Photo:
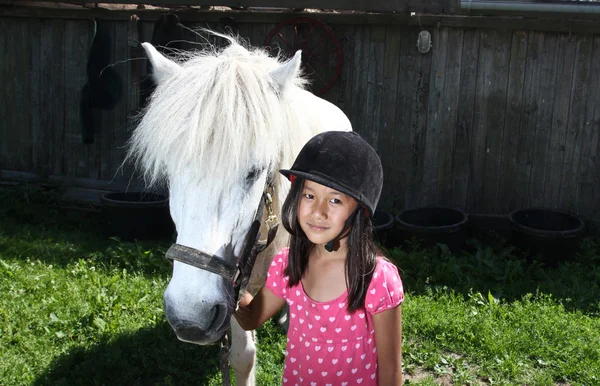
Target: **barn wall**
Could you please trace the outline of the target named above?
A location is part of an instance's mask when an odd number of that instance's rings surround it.
[[[420,27],[401,24],[341,24],[330,24],[342,46],[344,55],[342,74],[323,97],[339,106],[350,118],[355,128],[377,149],[384,163],[385,183],[382,206],[400,209],[443,204],[475,213],[506,213],[513,209],[534,206],[563,209],[593,218],[600,216],[600,148],[600,34],[438,26],[425,27],[433,36],[433,47],[426,55],[417,51],[416,42]],[[0,170],[30,172],[45,176],[55,175],[109,181],[127,181],[132,175],[131,164],[120,168],[124,158],[124,148],[140,106],[140,92],[145,87],[146,65],[139,48],[129,42],[151,40],[153,22],[143,21],[139,30],[128,20],[106,21],[112,34],[111,63],[126,85],[115,109],[96,112],[100,125],[91,144],[82,143],[79,105],[86,76],[87,59],[92,42],[93,24],[90,20],[0,17],[0,30],[11,32],[0,35],[0,48],[5,55],[0,64],[1,99],[0,110]],[[239,34],[259,46],[277,23],[239,23]],[[195,22],[189,26],[207,25]]]

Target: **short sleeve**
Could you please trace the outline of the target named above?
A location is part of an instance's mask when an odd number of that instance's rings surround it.
[[[284,269],[287,267],[289,248],[283,248],[274,256],[268,270],[265,286],[273,292],[277,296],[281,298],[286,299],[288,277],[283,274]]]
[[[375,314],[397,306],[403,302],[404,298],[403,286],[396,266],[392,263],[384,259],[379,258],[365,299],[365,308],[370,314]]]

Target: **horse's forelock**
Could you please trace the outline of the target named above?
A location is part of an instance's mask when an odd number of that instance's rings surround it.
[[[156,183],[168,175],[184,172],[197,181],[215,175],[214,181],[223,187],[230,186],[239,175],[257,163],[263,166],[277,164],[281,153],[281,147],[286,135],[294,130],[296,123],[285,110],[300,106],[290,106],[286,99],[279,97],[268,72],[277,67],[280,63],[277,59],[271,58],[262,50],[248,49],[235,42],[221,51],[212,46],[197,53],[182,65],[181,70],[166,82],[158,86],[130,142],[130,155],[138,161],[149,184]],[[294,86],[302,84],[302,79],[293,81]]]

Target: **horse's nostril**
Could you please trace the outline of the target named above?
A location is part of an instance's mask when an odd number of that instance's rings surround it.
[[[227,306],[224,304],[218,304],[213,306],[211,310],[212,317],[210,325],[211,327],[210,329],[213,331],[219,330],[222,326],[227,316]]]

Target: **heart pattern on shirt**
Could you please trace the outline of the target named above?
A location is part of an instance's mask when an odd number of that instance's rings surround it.
[[[273,293],[285,299],[290,307],[290,327],[287,342],[283,381],[286,385],[316,385],[320,386],[332,384],[332,376],[340,380],[333,385],[371,385],[376,378],[376,351],[372,319],[372,314],[394,307],[402,300],[402,288],[398,286],[397,270],[391,263],[379,261],[367,292],[364,308],[352,314],[347,311],[347,297],[326,302],[313,302],[299,285],[288,287],[289,278],[283,274],[287,259],[287,250],[276,258],[279,264],[273,264],[267,275],[267,287],[273,289]]]

